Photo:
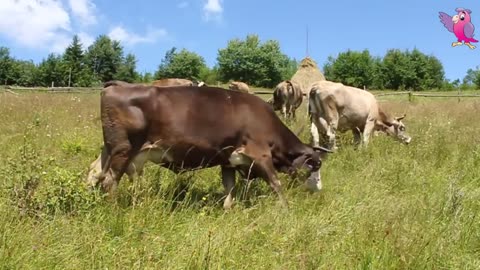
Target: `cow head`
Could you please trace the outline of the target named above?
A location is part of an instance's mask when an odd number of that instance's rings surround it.
[[[306,146],[305,150],[300,153],[300,155],[296,156],[293,160],[291,167],[289,169],[289,174],[296,176],[300,170],[309,174],[305,183],[307,188],[314,192],[322,190],[322,185],[320,171],[322,164],[322,159],[325,158],[327,153],[331,153],[334,151],[321,147],[314,147]]]
[[[278,111],[282,109],[282,105],[279,101],[274,98],[273,97],[270,101],[269,99],[269,103],[272,107],[274,111]]]
[[[274,111],[277,111],[282,109],[281,94],[279,89],[277,88],[276,88],[273,93],[272,97],[267,101],[272,107]]]
[[[392,119],[380,121],[377,129],[383,132],[401,142],[405,144],[409,144],[411,142],[412,138],[406,133],[406,129],[405,124],[401,121],[406,117],[406,113],[402,116],[398,117],[393,117]]]
[[[196,80],[196,81],[193,82],[193,85],[199,87],[201,87],[208,86],[204,83],[206,82]]]

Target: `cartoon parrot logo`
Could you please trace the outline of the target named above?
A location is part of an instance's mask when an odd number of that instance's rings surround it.
[[[462,8],[457,8],[454,10],[458,13],[452,17],[447,14],[443,12],[439,12],[439,16],[440,20],[444,25],[448,31],[454,33],[457,38],[457,42],[452,42],[452,47],[464,44],[468,46],[471,49],[475,49],[476,47],[470,43],[479,41],[473,38],[474,34],[475,27],[471,22],[471,10]]]

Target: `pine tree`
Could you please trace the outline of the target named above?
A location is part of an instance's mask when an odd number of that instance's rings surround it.
[[[136,63],[137,61],[134,55],[129,53],[125,58],[123,62],[119,68],[117,73],[115,77],[116,77],[117,80],[120,80],[132,83],[136,81],[138,81],[137,80],[139,76],[137,72],[136,71]]]
[[[84,68],[84,55],[82,45],[78,36],[74,35],[72,42],[66,49],[63,58],[63,63],[65,67],[65,72],[64,77],[66,76],[67,85],[72,86],[76,85]]]

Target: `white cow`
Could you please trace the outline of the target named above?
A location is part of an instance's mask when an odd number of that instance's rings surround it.
[[[406,116],[398,117],[393,117],[380,108],[373,94],[364,90],[329,81],[319,81],[311,84],[309,95],[309,112],[311,115],[311,132],[314,146],[319,146],[319,133],[327,137],[330,149],[337,149],[335,136],[337,132],[345,132],[352,129],[356,145],[363,144],[363,146],[368,146],[369,138],[373,131],[381,131],[405,144],[411,143],[411,137],[405,133],[405,125],[400,121]],[[361,138],[363,134],[363,141]]]

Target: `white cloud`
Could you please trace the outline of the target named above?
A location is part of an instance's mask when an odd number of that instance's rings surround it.
[[[55,36],[53,42],[49,44],[48,48],[47,48],[49,52],[53,52],[58,54],[62,54],[71,42],[72,41],[72,37],[67,35],[62,34],[60,35]]]
[[[79,32],[81,33],[78,33],[78,38],[79,36],[80,41],[82,44],[84,49],[87,49],[92,43],[93,45],[94,39],[95,41],[94,37],[93,37],[87,33],[83,32]]]
[[[65,42],[68,38],[68,32],[71,31],[70,18],[67,12],[63,7],[60,1],[50,0],[38,0],[34,1],[28,0],[2,0],[0,7],[0,33],[23,45],[34,48],[39,47],[46,47],[51,51],[56,51],[65,46]]]
[[[71,9],[74,16],[78,17],[79,20],[82,25],[90,25],[94,24],[98,21],[97,20],[94,14],[96,6],[93,4],[92,0],[69,0],[69,4]]]
[[[203,7],[204,15],[204,19],[208,21],[211,20],[221,20],[222,16],[223,10],[222,4],[223,0],[206,0],[206,1]]]
[[[62,53],[67,46],[71,43],[73,35],[77,33],[82,44],[85,49],[94,42],[94,37],[85,29],[89,25],[97,23],[96,12],[96,8],[94,4],[94,0],[0,0],[0,35],[16,43],[16,46],[21,46],[38,50],[58,53]],[[130,32],[120,25],[112,29],[108,35],[112,38],[117,39],[127,46],[131,46],[142,43],[154,43],[159,40],[169,38],[166,29],[148,27],[144,34]],[[80,23],[74,27],[72,25],[72,18],[77,18]],[[189,3],[185,0],[181,0],[182,2]]]
[[[162,29],[148,28],[146,34],[142,36],[135,33],[128,32],[127,30],[120,26],[116,26],[116,27],[112,29],[108,35],[112,39],[120,41],[124,44],[128,46],[132,46],[141,43],[154,43],[160,39],[166,38],[168,34],[166,30]]]
[[[178,8],[183,9],[188,7],[189,5],[189,3],[185,1],[180,2],[177,6]]]

